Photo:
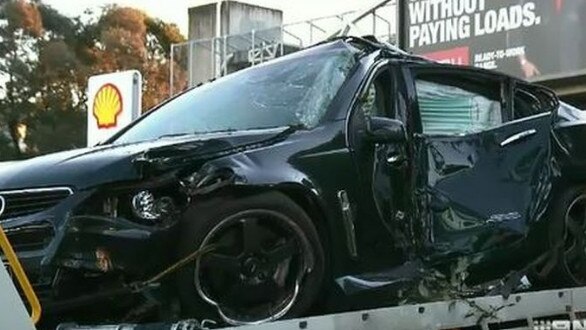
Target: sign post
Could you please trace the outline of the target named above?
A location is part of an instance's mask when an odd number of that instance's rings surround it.
[[[403,50],[408,50],[408,19],[407,17],[408,13],[407,0],[397,0],[397,13],[396,11],[398,26],[397,33],[398,35],[397,39],[399,48]]]
[[[106,74],[90,77],[88,84],[88,88],[87,145],[91,147],[106,140],[112,136],[140,116],[142,104],[142,76],[137,70],[128,71]]]

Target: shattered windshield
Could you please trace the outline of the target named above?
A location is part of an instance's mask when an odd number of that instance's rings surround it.
[[[233,131],[292,126],[314,128],[320,121],[356,63],[354,50],[345,46],[327,50],[309,51],[304,55],[285,58],[260,66],[233,74],[185,93],[148,115],[112,142],[118,144],[153,140],[163,137],[229,131]]]

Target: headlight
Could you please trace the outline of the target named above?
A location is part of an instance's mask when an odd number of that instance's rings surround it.
[[[149,191],[141,191],[132,197],[131,202],[132,210],[136,216],[142,219],[149,220],[155,220],[161,217],[161,215],[156,209],[156,200],[154,195]]]
[[[135,194],[131,199],[131,208],[135,216],[136,216],[144,220],[156,221],[173,213],[175,208],[175,206],[172,198],[168,197],[162,197],[158,198],[151,192],[146,189]]]
[[[76,215],[83,215],[123,219],[145,225],[167,226],[178,220],[178,214],[189,205],[190,199],[188,195],[182,190],[180,185],[175,183],[154,185],[147,182],[130,185],[122,185],[115,187],[111,187],[98,191],[88,199],[75,210]]]

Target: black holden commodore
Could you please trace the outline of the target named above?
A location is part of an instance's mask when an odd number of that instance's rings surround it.
[[[137,296],[164,306],[180,306],[183,315],[212,318],[234,325],[256,323],[315,312],[319,309],[338,311],[392,304],[390,297],[434,271],[449,277],[467,259],[463,280],[468,291],[485,294],[498,283],[506,283],[517,274],[545,284],[586,285],[586,113],[558,101],[551,91],[504,75],[478,69],[443,65],[413,56],[369,39],[346,38],[334,40],[223,78],[188,91],[150,111],[114,137],[96,147],[42,156],[0,167],[0,221],[20,257],[49,315],[85,306],[130,305],[132,316],[147,309]],[[177,262],[201,249],[207,252],[192,262],[175,268]]]

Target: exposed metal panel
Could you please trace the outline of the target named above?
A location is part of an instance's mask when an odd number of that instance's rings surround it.
[[[32,323],[29,315],[12,281],[9,276],[3,263],[0,263],[0,329],[8,329],[31,330],[35,329]]]

